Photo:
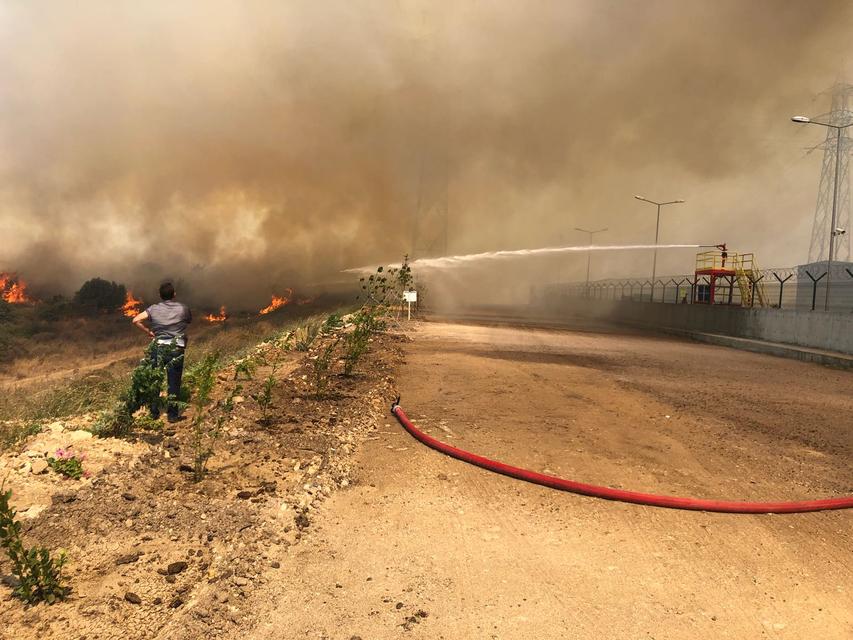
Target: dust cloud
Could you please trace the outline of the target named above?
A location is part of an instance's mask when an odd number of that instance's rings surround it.
[[[458,253],[586,243],[574,227],[609,227],[598,243],[647,243],[654,240],[654,210],[631,195],[688,200],[663,214],[661,243],[721,243],[756,252],[765,266],[790,265],[806,259],[821,155],[803,151],[821,140],[823,131],[789,123],[794,113],[820,114],[830,100],[819,93],[851,71],[853,8],[850,2],[706,1],[354,1],[20,3],[0,2],[0,269],[19,271],[44,290],[71,292],[85,279],[99,274],[149,293],[164,275],[179,279],[201,303],[257,305],[278,289],[335,283],[347,267],[398,260],[403,253]],[[585,260],[572,257],[521,270],[530,279],[582,278]],[[610,255],[594,260],[594,277],[634,275],[651,257]],[[689,271],[691,251],[661,255],[658,273]],[[438,215],[425,215],[413,234],[413,214],[434,202],[447,208],[446,243]]]

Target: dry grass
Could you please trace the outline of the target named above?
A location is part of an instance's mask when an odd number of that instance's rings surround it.
[[[43,426],[40,423],[27,421],[19,422],[0,422],[0,452],[7,450],[23,441],[30,436],[40,432]]]
[[[46,324],[30,317],[38,326],[28,328],[29,338],[18,338],[22,355],[7,363],[0,374],[0,420],[37,421],[102,410],[108,407],[128,381],[130,371],[142,355],[145,344],[144,336],[132,328],[126,319],[111,316],[65,319]],[[209,354],[218,353],[227,358],[239,357],[259,342],[285,329],[312,322],[321,322],[329,312],[338,311],[338,306],[318,316],[316,308],[298,307],[259,318],[234,319],[223,325],[210,325],[201,320],[193,325],[187,352],[187,365],[191,366]]]

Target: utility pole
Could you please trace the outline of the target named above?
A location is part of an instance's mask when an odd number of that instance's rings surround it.
[[[585,286],[585,296],[589,297],[590,266],[591,256],[591,251],[587,250],[587,257],[586,281]],[[589,241],[588,239],[589,246],[592,246],[593,241],[593,237],[595,234],[604,232],[608,230],[606,227],[598,230],[588,230],[580,228],[576,228],[574,230],[589,234]]]
[[[824,248],[828,248],[827,255],[827,274],[824,310],[829,311],[832,280],[832,265],[836,258],[837,245],[836,238],[845,234],[850,221],[850,201],[848,171],[848,157],[849,139],[846,129],[853,125],[853,112],[848,107],[850,98],[853,93],[853,85],[837,84],[832,90],[832,111],[819,117],[827,121],[815,120],[805,116],[795,116],[791,118],[797,124],[816,124],[827,128],[827,137],[821,146],[825,149],[809,254],[810,262],[822,262]],[[831,207],[826,207],[830,198],[829,168],[834,163],[834,167],[831,191]],[[850,259],[850,237],[842,247],[846,259]],[[831,139],[834,130],[834,145]]]
[[[831,88],[832,99],[830,111],[812,118],[797,117],[794,122],[805,124],[822,124],[827,127],[825,140],[812,149],[820,149],[824,151],[808,257],[809,262],[820,262],[827,259],[831,233],[838,228],[849,229],[851,214],[849,180],[849,160],[851,141],[845,125],[853,122],[853,110],[850,105],[853,98],[853,85],[838,83]],[[848,260],[852,257],[849,234],[844,242],[835,241],[833,249],[833,259]],[[831,222],[833,209],[835,213],[835,221]]]
[[[659,242],[660,214],[661,207],[664,206],[686,202],[682,199],[679,199],[671,201],[662,202],[658,202],[651,200],[639,195],[635,195],[634,198],[654,205],[657,207],[657,213],[655,239],[655,244],[651,282],[651,288],[650,301],[654,302],[654,294],[656,274],[657,246]]]

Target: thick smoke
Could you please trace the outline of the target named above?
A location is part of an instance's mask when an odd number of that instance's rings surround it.
[[[255,305],[276,290],[338,280],[340,269],[398,258],[412,249],[412,216],[419,198],[447,198],[449,217],[448,247],[453,253],[586,242],[574,226],[609,226],[601,243],[650,242],[654,236],[654,212],[631,195],[688,200],[665,214],[661,242],[724,242],[757,252],[766,266],[804,261],[819,169],[818,153],[804,158],[803,148],[820,141],[823,131],[795,129],[789,115],[826,111],[829,97],[814,97],[849,71],[853,6],[848,2],[711,1],[387,2],[155,2],[9,2],[0,5],[0,270],[16,269],[44,288],[71,291],[95,274],[149,289],[165,274],[181,278],[201,302]],[[644,268],[646,257],[610,257],[595,264],[598,277]],[[662,256],[659,272],[689,270],[689,253]],[[581,262],[565,262],[566,277],[582,277]],[[423,188],[446,175],[446,186]]]

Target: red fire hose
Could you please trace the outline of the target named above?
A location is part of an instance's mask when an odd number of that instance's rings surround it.
[[[488,470],[533,483],[557,489],[589,496],[644,505],[686,510],[732,513],[791,513],[853,508],[853,496],[827,499],[787,502],[743,502],[695,499],[628,491],[573,481],[516,467],[492,460],[449,445],[430,436],[416,428],[399,405],[399,399],[392,404],[391,411],[400,423],[411,435],[424,444],[450,456]]]

